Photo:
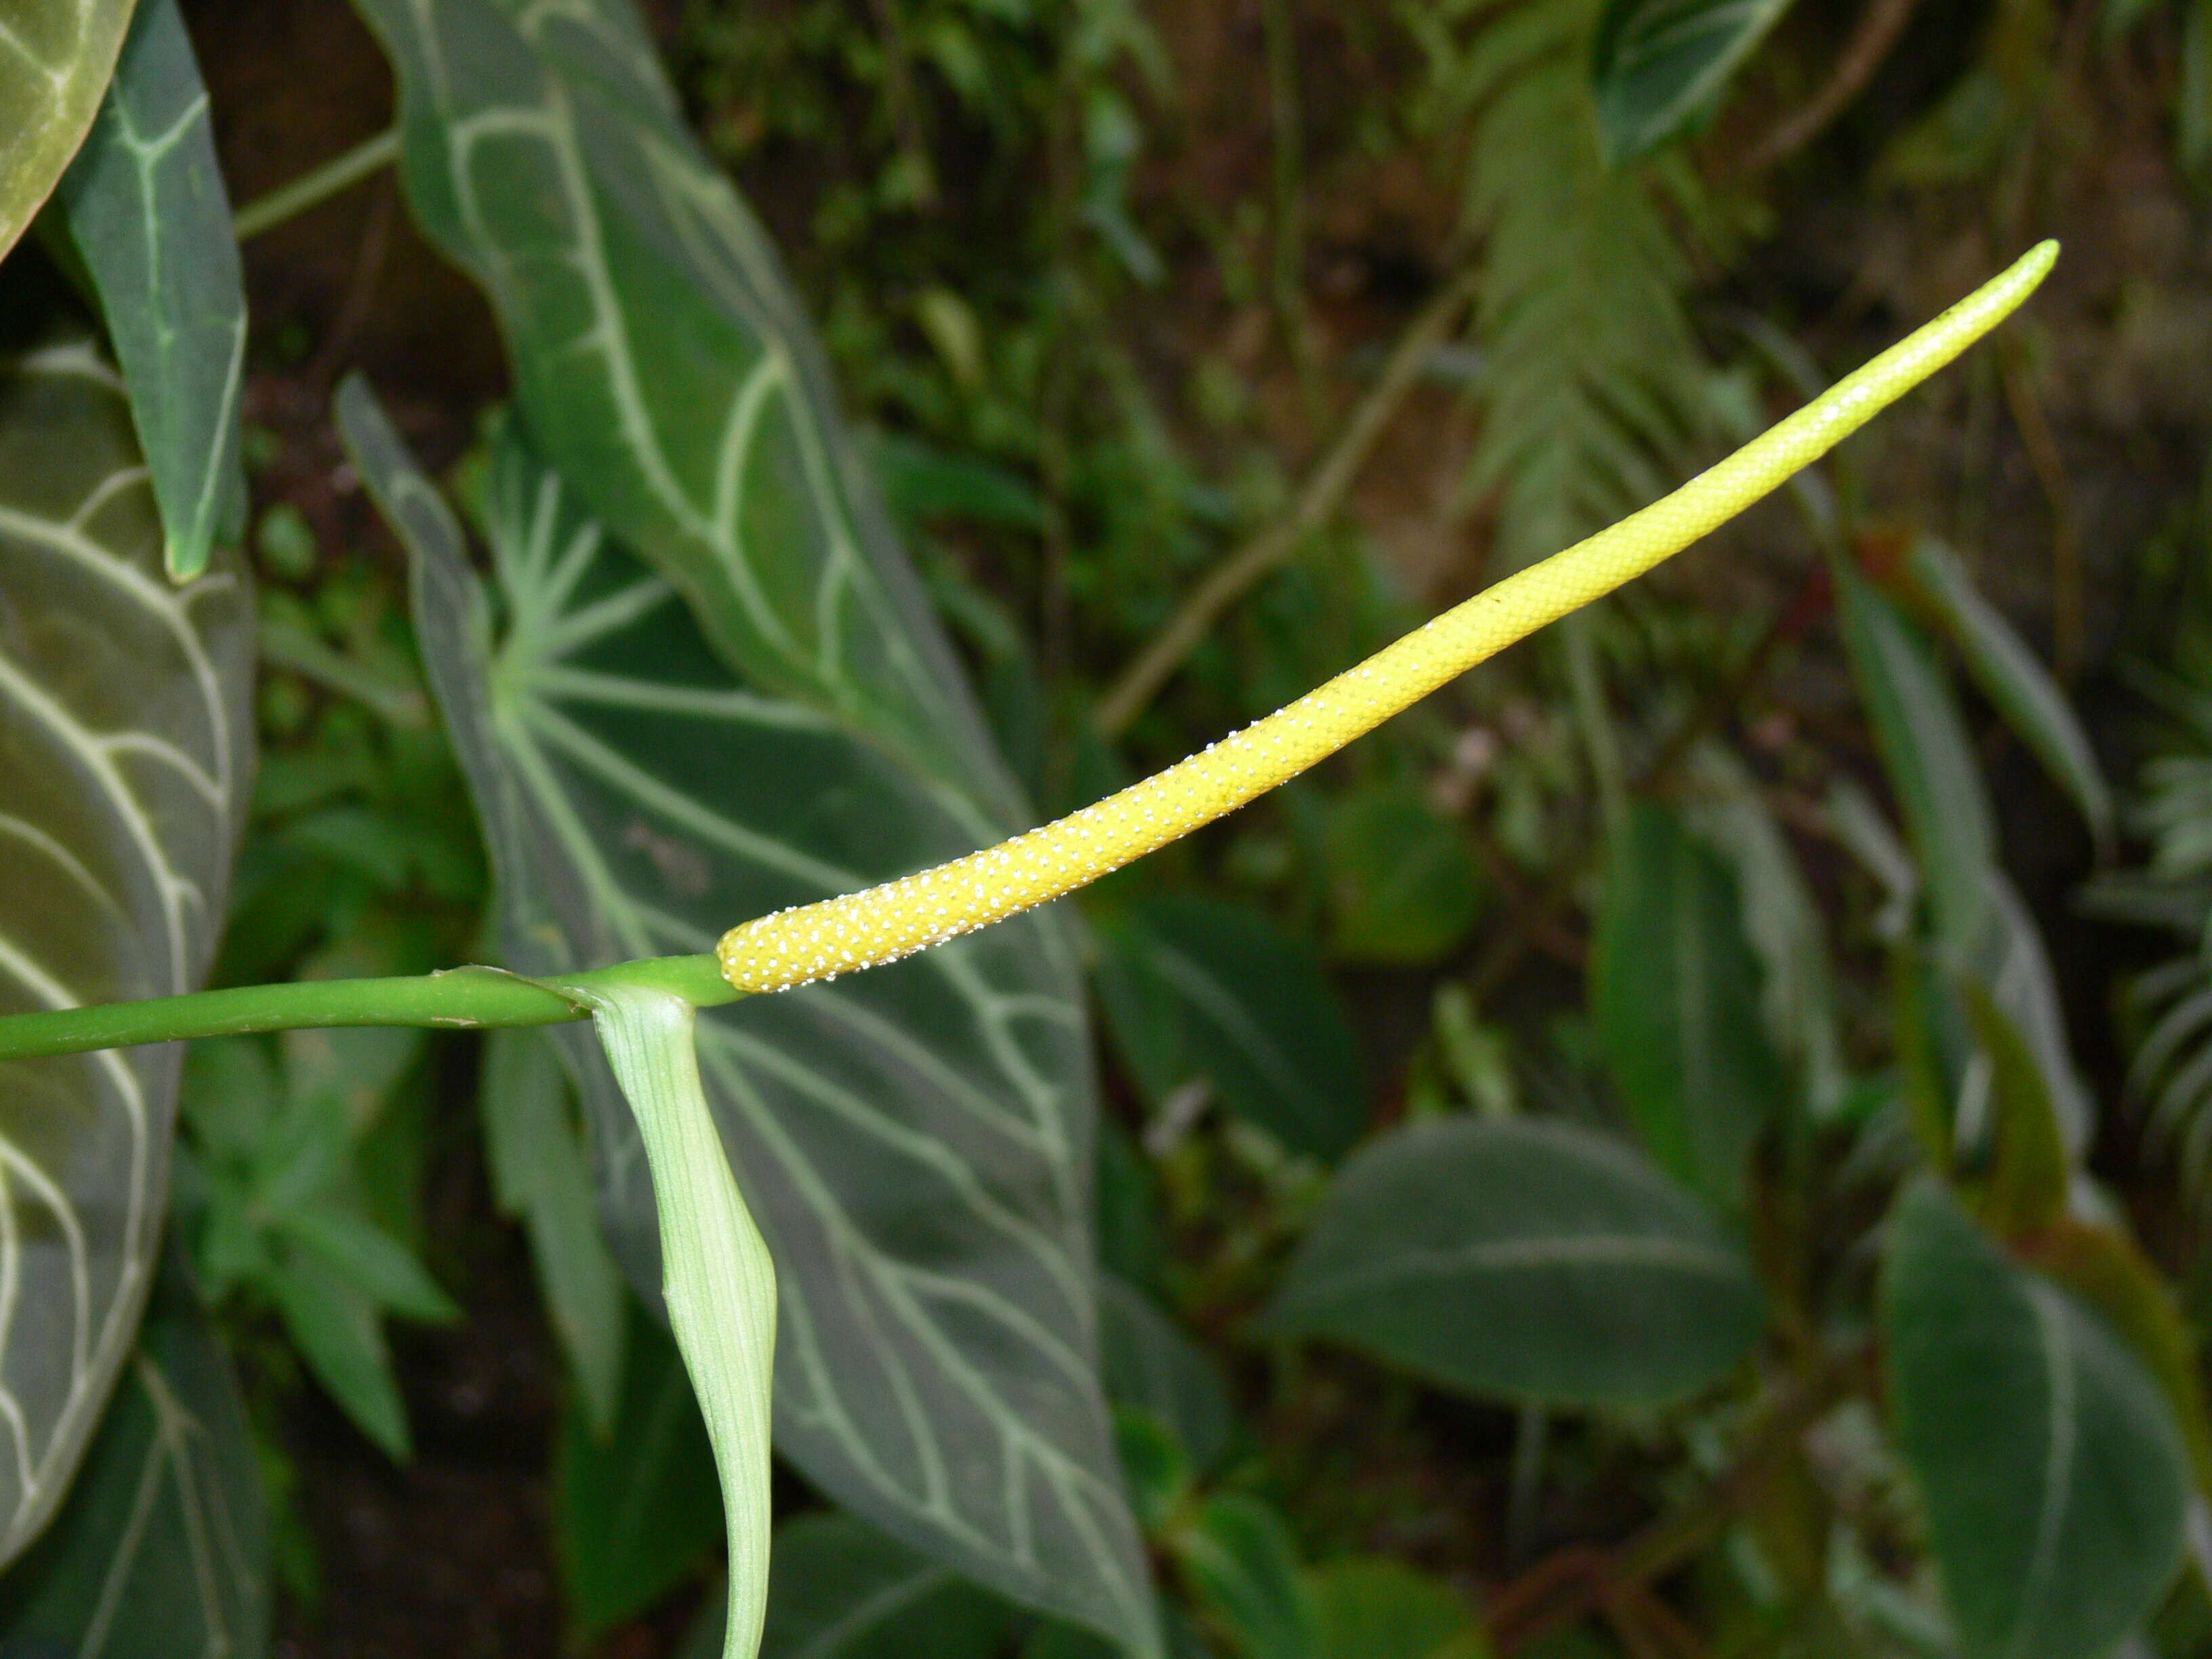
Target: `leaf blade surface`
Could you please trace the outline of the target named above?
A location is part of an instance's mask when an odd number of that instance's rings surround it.
[[[49,349],[0,373],[0,765],[9,785],[0,800],[0,1012],[24,1012],[198,989],[214,950],[251,762],[252,606],[235,560],[182,590],[163,578],[161,529],[118,379],[84,347]],[[0,1254],[0,1395],[8,1427],[0,1444],[0,1563],[19,1553],[53,1512],[129,1349],[152,1277],[173,1131],[181,1047],[172,1045],[0,1064],[0,1155],[10,1249]]]

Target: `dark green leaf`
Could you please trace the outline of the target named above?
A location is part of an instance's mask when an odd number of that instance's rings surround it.
[[[779,1446],[839,1501],[993,1589],[1095,1622],[1142,1650],[1153,1640],[1147,1583],[1113,1455],[1096,1366],[1085,1179],[1093,1110],[1074,954],[1059,917],[1045,911],[882,970],[701,1013],[697,1035],[708,1092],[745,1194],[777,1259],[783,1315],[775,1386]],[[494,465],[489,514],[505,633],[497,637],[443,507],[357,385],[341,397],[342,418],[363,474],[412,543],[422,648],[495,851],[510,966],[533,974],[709,945],[729,921],[915,868],[996,833],[969,803],[919,777],[830,716],[733,685],[670,587],[606,541],[548,474],[510,442]],[[653,1200],[629,1115],[589,1038],[563,1043],[595,1125],[601,1182],[617,1255],[645,1295],[659,1284]]]
[[[1320,1659],[1316,1613],[1287,1528],[1279,1512],[1259,1498],[1240,1493],[1222,1493],[1206,1500],[1188,1523],[1166,1540],[1203,1611],[1223,1632],[1243,1659]]]
[[[0,369],[0,1013],[143,997],[197,988],[215,945],[251,763],[252,606],[234,558],[183,590],[164,580],[161,531],[119,380],[87,349],[69,347]],[[5,1148],[10,1249],[0,1270],[0,1390],[17,1451],[0,1461],[0,1562],[20,1552],[54,1510],[130,1347],[158,1243],[181,1052],[174,1045],[0,1064],[0,1148]]]
[[[1967,1659],[2084,1659],[2109,1652],[2155,1605],[2171,1584],[2181,1559],[2190,1474],[2182,1439],[2157,1385],[2102,1322],[2063,1290],[2010,1261],[1939,1186],[1925,1182],[1907,1191],[1896,1212],[1880,1298],[1899,1444],[1920,1487],[1962,1655]]]
[[[585,1412],[572,1406],[563,1413],[556,1458],[556,1532],[567,1597],[582,1635],[592,1637],[647,1609],[701,1568],[723,1538],[723,1516],[713,1452],[684,1365],[666,1331],[641,1315],[629,1319],[629,1355],[612,1432],[602,1437]]]
[[[881,482],[887,505],[901,524],[915,528],[943,520],[962,520],[1041,533],[1047,528],[1048,513],[1043,499],[1028,481],[1004,468],[973,456],[945,451],[907,434],[879,432],[869,434],[866,457]]]
[[[1482,913],[1481,875],[1463,830],[1439,816],[1411,786],[1388,786],[1358,793],[1337,804],[1328,828],[1333,951],[1349,960],[1389,965],[1417,966],[1439,958],[1463,939]]]
[[[1748,1260],[1692,1197],[1626,1147],[1592,1131],[1555,1121],[1451,1119],[1416,1125],[1376,1141],[1344,1167],[1285,1277],[1268,1318],[1273,1328],[1334,1338],[1465,1392],[1564,1406],[1638,1406],[1677,1400],[1718,1381],[1741,1359],[1762,1328],[1761,1297]]]
[[[1188,1452],[1176,1431],[1150,1408],[1118,1405],[1114,1414],[1117,1453],[1137,1516],[1148,1534],[1157,1536],[1174,1522],[1192,1492],[1193,1475]]]
[[[1591,954],[1591,1005],[1609,1067],[1648,1147],[1663,1167],[1717,1203],[1730,1206],[1741,1200],[1750,1146],[1784,1106],[1786,1088],[1761,1005],[1760,969],[1746,936],[1735,884],[1725,866],[1663,809],[1645,802],[1635,807],[1613,858]]]
[[[200,1201],[188,1219],[198,1265],[211,1292],[220,1297],[242,1286],[274,1303],[311,1371],[365,1435],[397,1458],[408,1454],[406,1419],[380,1327],[386,1312],[421,1320],[449,1321],[459,1311],[392,1228],[405,1229],[405,1214],[378,1216],[363,1159],[366,1139],[386,1112],[392,1090],[412,1071],[424,1044],[419,1030],[369,1028],[289,1031],[275,1041],[253,1036],[204,1039],[192,1045],[185,1078],[184,1119],[203,1184]],[[272,1047],[283,1054],[282,1070],[270,1063]]]
[[[520,411],[536,444],[616,537],[680,586],[709,639],[749,682],[872,733],[907,762],[1006,818],[1017,808],[834,409],[826,366],[770,246],[749,210],[692,137],[629,0],[531,8],[460,0],[426,8],[396,0],[356,0],[392,56],[399,81],[404,174],[412,207],[429,237],[483,284],[506,333]]]
[[[1248,907],[1193,895],[1170,894],[1146,899],[1102,920],[1097,931],[1104,951],[1097,969],[1102,1002],[1116,1042],[1156,1111],[1178,1091],[1195,1083],[1209,1087],[1224,1107],[1269,1132],[1291,1150],[1324,1158],[1338,1157],[1358,1138],[1366,1116],[1366,1080],[1351,1024],[1320,963],[1306,949]]]
[[[1964,989],[1967,1015],[1990,1068],[1990,1091],[1994,1105],[1995,1157],[1984,1210],[1984,1219],[2002,1237],[2010,1237],[2040,1231],[2063,1217],[2068,1206],[2072,1172],[2061,1126],[2042,1073],[2017,1027],[1982,987],[1970,982]]]
[[[1686,805],[1685,822],[1726,864],[1735,880],[1744,934],[1759,962],[1761,1007],[1776,1052],[1795,1067],[1803,1097],[1817,1117],[1826,1118],[1838,1109],[1846,1088],[1835,975],[1822,915],[1801,863],[1753,777],[1731,752],[1711,743],[1694,750],[1691,764],[1704,793]]]
[[[1916,589],[1937,618],[1982,690],[2006,722],[2080,809],[2100,848],[2109,848],[2115,831],[2112,797],[2088,741],[2063,691],[2008,622],[1977,589],[1949,548],[1925,536],[1914,543],[1906,564]]]
[[[1013,1611],[1004,1602],[857,1520],[840,1514],[802,1516],[779,1528],[774,1541],[768,1609],[759,1659],[988,1659],[1000,1648],[1013,1623]]]
[[[1636,157],[1663,143],[1707,106],[1727,78],[1787,9],[1791,0],[1608,0],[1597,27],[1592,70],[1601,129],[1609,156],[1617,161]]]
[[[58,191],[72,238],[93,280],[125,380],[166,531],[167,573],[177,581],[200,575],[216,542],[234,544],[243,534],[246,502],[240,412],[246,326],[240,261],[210,120],[209,100],[175,0],[140,0],[99,118]]]
[[[495,1200],[503,1213],[521,1222],[526,1231],[548,1316],[580,1388],[586,1414],[596,1436],[610,1434],[616,1418],[624,1353],[623,1296],[619,1274],[599,1228],[587,1150],[572,1118],[567,1074],[543,1033],[527,1029],[492,1032],[487,1039],[479,1107]]]
[[[258,1279],[262,1290],[274,1300],[289,1336],[313,1376],[358,1429],[391,1457],[403,1462],[411,1455],[411,1437],[383,1333],[380,1310],[374,1297],[343,1279],[339,1271],[318,1256],[293,1251],[272,1265]]]
[[[2159,0],[2106,0],[2100,27],[2108,40],[2115,39],[2132,27],[2149,13]]]
[[[1447,1581],[1386,1557],[1351,1557],[1330,1562],[1306,1573],[1307,1589],[1316,1612],[1320,1659],[1431,1659],[1449,1644],[1454,1659],[1488,1659],[1490,1646],[1461,1594]]]
[[[1187,1335],[1144,1293],[1113,1274],[1103,1274],[1099,1280],[1099,1311],[1103,1369],[1109,1394],[1116,1404],[1146,1410],[1175,1431],[1200,1474],[1213,1468],[1227,1450],[1236,1425],[1226,1384],[1212,1357]]]
[[[1936,937],[1953,962],[1963,964],[1988,929],[1989,872],[1996,866],[1996,838],[1992,812],[1972,746],[1942,668],[1923,635],[1883,596],[1848,568],[1838,564],[1838,614],[1854,673],[1920,870]]]
[[[175,1659],[183,1654],[258,1659],[268,1650],[270,1607],[268,1524],[254,1449],[230,1362],[210,1328],[180,1263],[173,1257],[165,1267],[127,1366],[67,1502],[38,1546],[0,1578],[0,1653],[14,1656],[78,1654],[108,1659]]]
[[[8,112],[4,128],[0,128],[0,258],[10,251],[63,175],[96,117],[131,17],[132,0],[14,0],[6,16],[9,50],[0,52],[0,109]]]
[[[336,1203],[306,1205],[285,1218],[287,1237],[320,1258],[324,1265],[383,1308],[413,1320],[443,1322],[459,1318],[460,1311],[407,1248],[366,1218]]]
[[[1903,810],[1936,957],[1945,970],[1978,981],[2019,1028],[2044,1075],[2071,1148],[2085,1146],[2094,1119],[2094,1106],[2073,1066],[2051,967],[2027,908],[1998,865],[1993,812],[1970,739],[1944,674],[1923,636],[1891,601],[1845,567],[1837,566],[1839,614],[1857,685],[1868,709],[1891,787]],[[1958,1131],[1969,1139],[1979,1132],[1981,1115],[1971,1097],[1961,1103]]]

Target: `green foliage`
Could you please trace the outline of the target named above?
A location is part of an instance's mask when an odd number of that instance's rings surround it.
[[[168,1659],[185,1652],[258,1659],[268,1652],[271,1603],[267,1516],[255,1455],[233,1369],[173,1250],[166,1258],[128,1364],[100,1424],[67,1501],[38,1545],[0,1580],[0,1650],[13,1655],[95,1653],[114,1659]]]
[[[1717,1382],[1742,1357],[1761,1328],[1760,1296],[1747,1258],[1691,1195],[1619,1143],[1566,1123],[1458,1120],[1413,1127],[1376,1141],[1346,1165],[1285,1278],[1269,1316],[1274,1328],[1349,1342],[1452,1388],[1485,1395],[1557,1405],[1636,1406],[1674,1401]]]
[[[94,285],[131,394],[134,418],[164,521],[167,574],[179,582],[204,573],[214,544],[235,544],[243,532],[246,483],[240,455],[240,406],[247,327],[237,246],[215,149],[209,99],[174,0],[141,0],[100,117],[58,190],[71,238]]]
[[[198,988],[213,955],[252,754],[246,709],[253,644],[243,574],[234,558],[182,590],[164,580],[161,532],[118,380],[86,346],[52,348],[0,371],[0,589],[8,598],[0,647],[0,746],[11,777],[0,818],[0,1012],[59,1007]],[[0,1389],[17,1453],[0,1461],[0,1561],[19,1553],[53,1513],[127,1357],[157,1252],[180,1057],[173,1048],[0,1063],[0,1144],[9,1173],[0,1194],[9,1247],[0,1253]]]
[[[2149,1611],[2169,1584],[2180,1555],[2188,1488],[2187,1462],[2169,1407],[2140,1361],[2068,1294],[2009,1261],[1942,1191],[1925,1184],[1911,1188],[1898,1206],[1882,1282],[1881,1309],[1903,1449],[1925,1497],[1931,1534],[1964,1655],[2073,1656],[2106,1652]]]
[[[1413,967],[1441,958],[1463,940],[1482,914],[1484,893],[1475,859],[1462,832],[1438,815],[1414,788],[1386,783],[1349,794],[1336,804],[1327,825],[1332,951],[1346,961]]]
[[[190,1195],[188,1223],[196,1266],[217,1302],[240,1292],[276,1310],[312,1372],[359,1429],[396,1459],[409,1455],[410,1432],[381,1328],[386,1316],[447,1322],[460,1313],[404,1241],[377,1220],[360,1152],[396,1088],[419,1063],[423,1041],[416,1030],[374,1030],[286,1032],[277,1057],[265,1039],[244,1037],[204,1040],[191,1053],[184,1090],[184,1122],[193,1161],[179,1183]]]
[[[556,1531],[565,1595],[580,1632],[594,1637],[650,1608],[680,1583],[696,1576],[724,1534],[723,1509],[714,1473],[714,1452],[677,1347],[665,1330],[638,1310],[628,1320],[628,1352],[616,1413],[604,1426],[574,1404],[562,1413],[555,1466]]]
[[[1361,1133],[1367,1086],[1352,1029],[1319,962],[1300,943],[1246,908],[1179,895],[1139,901],[1103,917],[1097,927],[1103,950],[1097,970],[1100,998],[1116,1043],[1156,1113],[1167,1110],[1178,1091],[1195,1087],[1211,1090],[1223,1108],[1269,1132],[1291,1150],[1323,1158],[1340,1156]]]
[[[1592,72],[1600,127],[1609,157],[1617,161],[1638,156],[1661,145],[1705,111],[1726,80],[1789,8],[1791,0],[1607,0],[1595,32]]]
[[[1101,1368],[1105,1387],[1116,1406],[1144,1411],[1171,1431],[1200,1474],[1210,1472],[1224,1460],[1235,1430],[1234,1406],[1214,1359],[1184,1333],[1142,1291],[1112,1274],[1102,1274],[1099,1284]]]
[[[2189,1489],[2212,1474],[2201,1364],[2166,1277],[2181,1231],[2130,1156],[2124,1115],[2098,1121],[2059,1011],[2058,975],[2004,857],[2047,852],[1999,811],[1981,767],[1997,722],[2074,803],[2105,859],[2124,828],[2068,693],[1976,590],[1971,475],[2010,476],[2010,360],[1963,401],[1929,400],[1909,465],[1871,434],[1778,514],[1589,622],[1567,658],[1510,658],[1165,857],[1086,914],[1033,917],[883,972],[702,1012],[639,992],[552,1040],[350,1032],[203,1043],[189,1062],[177,1234],[245,1334],[258,1403],[283,1404],[287,1350],[389,1449],[407,1414],[384,1348],[384,1321],[453,1311],[428,1271],[495,1296],[472,1271],[484,1201],[526,1235],[564,1376],[550,1454],[568,1638],[647,1649],[728,1536],[735,1602],[709,1589],[682,1652],[742,1651],[763,1587],[768,1275],[775,1258],[779,1508],[765,1583],[768,1659],[1484,1659],[1490,1653],[2091,1654],[2127,1640],[2180,1659],[2194,1590],[2171,1598]],[[797,0],[653,11],[673,76],[628,0],[362,0],[400,95],[404,200],[428,238],[477,281],[499,326],[514,407],[448,407],[406,357],[374,355],[409,283],[364,279],[312,360],[275,331],[243,356],[237,258],[209,134],[255,112],[209,111],[171,0],[144,0],[105,115],[49,215],[41,244],[98,308],[125,377],[49,351],[0,386],[0,995],[7,1006],[178,988],[205,974],[243,799],[249,609],[233,553],[198,586],[162,583],[242,531],[238,457],[252,459],[264,759],[216,981],[421,972],[489,953],[532,975],[705,949],[750,915],[904,872],[1058,811],[1302,691],[1461,589],[1640,505],[1703,459],[1714,432],[1813,392],[1915,287],[1876,258],[1848,284],[1795,193],[1857,167],[1917,223],[1931,185],[2039,216],[2095,100],[2052,100],[2092,60],[2180,100],[2175,142],[2203,149],[2211,4],[2102,9],[2127,55],[2098,58],[2044,0],[1922,12],[1838,141],[1770,173],[1738,170],[1729,83],[1762,121],[1833,71],[1832,8],[1773,29],[1787,0],[1402,0],[1139,10],[1129,0]],[[110,1648],[265,1647],[266,1568],[245,1438],[218,1357],[173,1285],[128,1351],[158,1218],[176,1056],[168,1050],[0,1066],[0,1492],[21,1547],[65,1486],[106,1394],[112,1398],[59,1519],[0,1580],[0,1645],[94,1646],[83,1610],[112,1586]],[[2105,900],[2180,938],[2131,1006],[2154,1127],[2212,1169],[2212,714],[2168,738],[2141,822],[2154,861]],[[1220,558],[1289,534],[1291,556],[1194,649],[1124,744],[1092,729],[1108,684]],[[338,399],[345,471],[305,412],[349,350],[388,379],[424,454],[461,457],[434,483],[357,380]],[[1413,362],[1400,404],[1372,407],[1402,315],[1475,298],[1465,341]],[[1390,435],[1356,493],[1308,506],[1362,421]],[[87,1311],[46,1318],[78,1217]],[[731,164],[785,236],[805,300],[723,175]],[[30,265],[21,331],[70,304]],[[106,1548],[125,1492],[150,1497],[135,1547]],[[404,544],[410,582],[372,532],[356,478]],[[156,899],[204,899],[166,957]],[[473,514],[490,567],[480,577],[444,500]],[[127,570],[90,603],[50,574]]]
[[[1458,38],[1443,20],[1422,23],[1442,112],[1474,112],[1467,139],[1466,212],[1470,230],[1485,239],[1474,334],[1486,356],[1478,399],[1486,416],[1466,484],[1470,495],[1496,495],[1499,518],[1493,568],[1509,571],[1548,554],[1656,496],[1703,432],[1702,363],[1682,305],[1687,264],[1644,175],[1608,167],[1601,153],[1585,68],[1594,7],[1588,0],[1522,0],[1469,9],[1481,26]]]
[[[984,1583],[1122,1629],[1145,1623],[1134,1534],[1113,1475],[1105,1411],[1089,1358],[1091,1285],[1073,1147],[1089,1137],[1089,1080],[1066,939],[1048,914],[852,981],[705,1012],[697,1028],[704,1081],[733,1163],[779,1261],[785,1329],[777,1353],[781,1447],[830,1492],[899,1535],[927,1538]],[[669,587],[611,541],[511,431],[495,455],[484,506],[505,635],[489,635],[485,592],[461,562],[459,530],[360,388],[341,415],[365,478],[412,546],[419,638],[495,854],[507,965],[537,974],[710,945],[723,921],[862,884],[959,848],[975,821],[882,753],[819,713],[735,685]],[[641,1293],[651,1294],[661,1273],[653,1203],[632,1118],[594,1043],[562,1034],[603,1152],[598,1165],[615,1248]],[[1033,1507],[1008,1492],[1032,1478],[1048,1493]],[[778,781],[811,777],[821,793],[795,794]],[[905,1403],[917,1391],[933,1403],[919,1422]],[[945,1272],[959,1273],[960,1294],[939,1296]],[[956,1488],[938,1491],[939,1468],[960,1472]]]
[[[1610,1068],[1646,1146],[1660,1165],[1723,1208],[1741,1203],[1751,1146],[1787,1107],[1784,1078],[1761,1006],[1760,966],[1748,941],[1736,888],[1726,866],[1663,809],[1646,804],[1637,807],[1613,854],[1592,951],[1591,1007]]]
[[[1320,1659],[1436,1659],[1448,1651],[1455,1659],[1487,1659],[1491,1649],[1460,1593],[1449,1583],[1389,1557],[1339,1559],[1307,1571],[1307,1594],[1314,1607]]]
[[[494,1197],[502,1213],[524,1224],[547,1311],[580,1392],[583,1415],[595,1437],[604,1441],[615,1431],[626,1352],[622,1281],[599,1224],[588,1153],[573,1117],[568,1080],[555,1051],[536,1031],[520,1029],[493,1033],[486,1041],[479,1105]]]
[[[1210,1497],[1169,1538],[1169,1548],[1192,1588],[1199,1608],[1242,1659],[1320,1659],[1320,1635],[1314,1602],[1299,1568],[1294,1544],[1279,1512],[1259,1498],[1231,1492]]]
[[[984,1659],[1000,1649],[1013,1621],[1007,1605],[858,1521],[842,1516],[813,1515],[787,1522],[775,1534],[767,1616],[761,1648],[763,1659]]]
[[[30,0],[13,9],[8,23],[11,49],[0,58],[0,107],[9,111],[7,130],[0,140],[0,257],[13,248],[77,152],[98,112],[132,15],[132,0]]]
[[[2100,849],[2109,850],[2114,833],[2114,812],[2111,795],[2089,743],[2063,694],[2048,672],[1997,610],[1976,591],[1951,549],[1931,538],[1922,538],[1909,551],[1907,568],[1916,593],[1933,612],[1983,691],[2048,772],[2079,807]]]

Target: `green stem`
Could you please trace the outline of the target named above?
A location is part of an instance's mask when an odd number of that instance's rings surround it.
[[[250,203],[234,213],[234,234],[241,244],[318,205],[398,158],[402,144],[397,126],[381,131],[337,157]]]
[[[584,1019],[591,1011],[575,993],[627,985],[668,992],[700,1006],[729,1002],[740,994],[723,979],[712,955],[641,959],[542,981],[478,966],[415,977],[317,981],[228,988],[147,1000],[0,1017],[0,1061],[199,1037],[304,1028],[351,1026],[413,1026],[472,1029],[539,1025]]]

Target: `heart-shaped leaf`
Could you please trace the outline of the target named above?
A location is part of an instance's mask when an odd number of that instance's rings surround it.
[[[216,939],[251,762],[252,604],[234,559],[181,590],[163,577],[161,529],[120,380],[84,347],[46,351],[0,373],[0,1013],[187,992],[199,986]],[[20,1552],[54,1511],[129,1350],[150,1280],[165,1196],[181,1048],[170,1045],[0,1064],[0,1194],[10,1244],[0,1258],[0,1562]]]
[[[172,1659],[182,1654],[258,1659],[268,1650],[271,1601],[267,1521],[258,1464],[233,1368],[174,1253],[165,1267],[126,1368],[66,1504],[35,1548],[0,1578],[0,1654],[94,1654],[104,1659]]]
[[[6,50],[0,52],[0,109],[8,112],[4,127],[0,127],[0,258],[13,248],[70,162],[96,116],[131,17],[132,0],[16,0],[5,15]]]
[[[1908,1189],[1895,1214],[1881,1297],[1900,1446],[1926,1500],[1929,1529],[1966,1659],[2073,1659],[2109,1652],[2167,1590],[2181,1559],[2190,1474],[2185,1443],[2157,1384],[2100,1319],[2057,1285],[2009,1261],[1938,1185],[1928,1181]]]
[[[483,285],[507,336],[519,405],[533,441],[617,538],[679,585],[709,639],[747,680],[872,732],[911,762],[1009,817],[1019,815],[939,637],[922,617],[921,596],[833,408],[826,366],[771,247],[744,204],[693,138],[630,0],[524,7],[483,0],[356,0],[391,54],[399,82],[404,175],[413,210],[428,235]]]
[[[1692,1198],[1626,1146],[1590,1130],[1553,1121],[1450,1119],[1417,1125],[1373,1142],[1345,1165],[1285,1277],[1268,1316],[1273,1328],[1334,1338],[1451,1387],[1472,1393],[1555,1405],[1647,1406],[1680,1398],[1718,1381],[1741,1357],[1761,1329],[1761,1299],[1749,1261]]]
[[[1147,1582],[1114,1460],[1095,1362],[1095,1294],[1086,1222],[1093,1108],[1075,957],[1060,917],[1047,910],[882,970],[701,1013],[697,1030],[704,1084],[734,1166],[777,1261],[783,1306],[775,1395],[779,1447],[845,1505],[981,1583],[1112,1632],[1141,1650],[1153,1641]],[[412,544],[421,646],[493,847],[509,965],[534,975],[708,945],[728,921],[905,872],[995,835],[974,806],[821,711],[735,685],[670,585],[616,547],[511,434],[494,461],[488,510],[503,632],[493,634],[489,599],[462,562],[458,532],[358,383],[341,394],[341,419],[362,473]],[[659,1278],[652,1194],[629,1112],[590,1039],[564,1028],[564,1045],[595,1122],[604,1204],[633,1283],[653,1296]]]
[[[175,0],[142,0],[98,118],[58,191],[71,236],[92,277],[125,377],[166,530],[167,572],[174,580],[201,574],[215,542],[236,543],[246,507],[240,411],[246,327],[240,259],[213,137],[208,97]]]

